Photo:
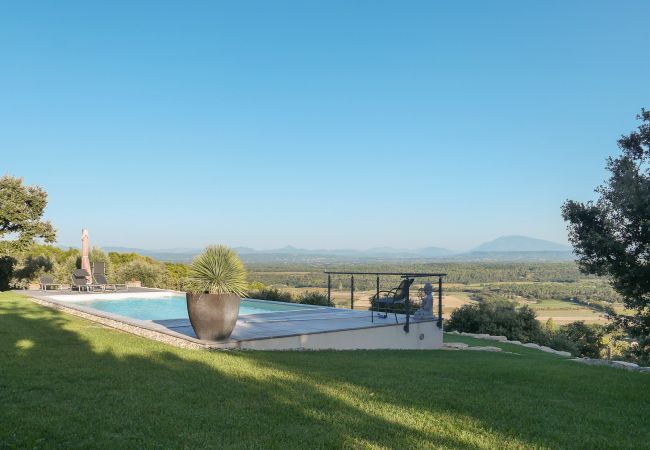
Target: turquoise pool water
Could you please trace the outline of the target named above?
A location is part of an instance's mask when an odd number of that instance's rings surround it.
[[[75,302],[76,304],[102,311],[141,320],[156,320],[188,318],[185,296],[180,295],[158,298],[140,298],[136,297],[120,299],[97,299]],[[258,300],[242,299],[240,306],[240,315],[260,314],[284,311],[290,311],[307,308],[316,308],[312,306],[276,303]]]

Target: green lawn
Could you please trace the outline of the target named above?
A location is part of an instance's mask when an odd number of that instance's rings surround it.
[[[647,448],[650,442],[650,375],[602,367],[586,366],[525,348],[491,342],[517,354],[440,351],[270,352],[211,352],[179,349],[102,327],[91,322],[40,307],[13,293],[0,293],[0,448],[100,447],[105,448],[318,448],[354,447],[359,448],[542,448]],[[453,336],[453,340],[486,344],[481,341]]]
[[[531,308],[536,310],[551,309],[556,309],[560,310],[564,309],[571,310],[582,310],[593,311],[586,307],[569,301],[553,299],[544,299],[534,303],[527,303]]]

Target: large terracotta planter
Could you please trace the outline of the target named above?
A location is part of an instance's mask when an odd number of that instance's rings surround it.
[[[231,334],[236,324],[239,312],[240,302],[240,297],[234,294],[198,294],[186,293],[188,314],[191,324],[197,336],[203,340],[222,340],[228,338]]]

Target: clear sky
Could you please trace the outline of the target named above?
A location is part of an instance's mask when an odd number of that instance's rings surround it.
[[[82,226],[89,228],[92,244],[163,249],[219,243],[265,248],[290,245],[312,248],[424,247],[437,245],[460,251],[502,235],[516,234],[567,242],[559,207],[566,198],[589,200],[605,175],[605,158],[617,152],[616,138],[638,126],[635,117],[642,107],[650,107],[650,1],[467,2],[339,1],[317,2],[118,1],[104,2],[4,2],[0,8],[0,173],[24,177],[26,183],[42,185],[49,193],[47,216],[57,226],[60,244],[78,245]]]

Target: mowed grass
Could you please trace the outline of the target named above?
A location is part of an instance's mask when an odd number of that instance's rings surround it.
[[[650,442],[650,375],[608,368],[587,366],[529,349],[504,345],[515,354],[451,351],[258,352],[211,352],[179,349],[100,326],[92,322],[41,307],[14,293],[1,293],[0,304],[0,447],[35,448],[89,447],[98,448],[442,448],[647,448]]]

